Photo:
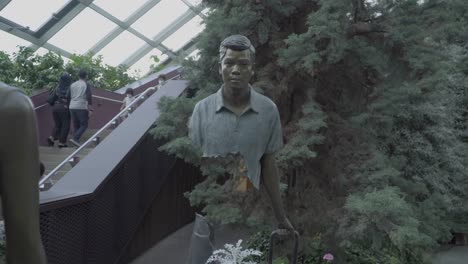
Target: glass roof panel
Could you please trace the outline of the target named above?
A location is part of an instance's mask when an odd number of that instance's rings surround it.
[[[176,51],[183,47],[186,44],[193,38],[199,34],[203,30],[206,25],[202,24],[203,21],[200,16],[196,16],[188,22],[177,31],[170,36],[165,40],[161,43],[164,45],[171,49],[171,50]]]
[[[99,52],[97,55],[102,55],[104,63],[108,64],[112,66],[116,66],[124,62],[125,59],[131,54],[145,44],[145,42],[127,31],[125,31],[122,33]]]
[[[172,23],[181,15],[188,10],[188,6],[180,0],[162,0],[154,7],[148,12],[134,23],[132,27],[141,33],[152,39],[155,36],[163,29],[168,26]]]
[[[16,23],[29,28],[34,31],[40,28],[53,14],[53,13],[58,11],[69,1],[57,0],[37,1],[39,0],[13,0],[2,10],[0,11],[0,15]]]
[[[86,8],[81,12],[71,21],[48,41],[50,43],[67,51],[72,53],[81,54],[85,53],[114,28],[116,27],[116,25],[96,12],[88,8]]]
[[[193,6],[197,6],[197,5],[201,4],[202,0],[188,0]]]
[[[0,46],[0,51],[6,52],[7,53],[11,55],[19,50],[17,46],[27,46],[31,45],[31,43],[27,41],[10,34],[0,30],[0,41],[1,39]]]
[[[125,1],[105,0],[94,0],[93,3],[100,7],[117,18],[122,21],[124,21],[147,1],[148,0],[137,0]]]
[[[129,68],[129,71],[132,72],[136,71],[140,73],[140,75],[144,75],[150,71],[150,66],[153,65],[158,65],[164,61],[168,56],[157,49],[154,49],[151,51],[143,57],[137,62]],[[159,60],[159,62],[155,63],[154,59],[150,58],[153,56],[157,56]]]

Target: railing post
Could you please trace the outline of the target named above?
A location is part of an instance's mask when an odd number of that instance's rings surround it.
[[[76,156],[72,157],[70,160],[69,158],[69,162],[72,167],[76,166],[76,164],[78,164],[80,160],[79,156]]]
[[[115,129],[118,125],[118,121],[117,120],[113,120],[111,124],[112,129]]]
[[[97,146],[100,142],[100,138],[101,137],[97,136],[93,138],[94,146]]]

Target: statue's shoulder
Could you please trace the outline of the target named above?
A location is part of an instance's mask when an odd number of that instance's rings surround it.
[[[258,89],[254,87],[252,87],[252,97],[253,101],[252,103],[256,105],[256,106],[268,111],[275,110],[277,107],[273,100],[271,99],[267,96],[262,93],[261,90]]]
[[[0,82],[0,98],[3,98],[9,94],[12,93],[16,92],[23,93],[20,89],[13,87],[2,82]]]
[[[11,86],[6,84],[2,82],[0,82],[0,98],[5,98],[10,95],[13,94],[17,94],[22,96],[26,96],[22,90]]]
[[[32,103],[29,98],[22,90],[8,85],[2,82],[0,82],[0,108],[5,108],[9,109],[9,108],[18,110],[21,109],[26,110],[31,108],[32,107]]]
[[[197,101],[198,108],[205,108],[214,106],[216,102],[216,93],[215,93],[206,97],[198,102]]]

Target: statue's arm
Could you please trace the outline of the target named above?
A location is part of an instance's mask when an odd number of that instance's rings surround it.
[[[279,184],[281,184],[275,157],[275,153],[281,149],[283,145],[283,140],[281,123],[278,109],[275,106],[272,112],[273,113],[270,138],[266,149],[266,153],[262,156],[261,163],[261,168],[264,186],[270,198],[274,212],[280,228],[286,228],[284,229],[295,230],[286,215],[282,204]]]
[[[278,170],[273,152],[268,154],[264,154],[261,161],[262,171],[263,183],[272,203],[273,209],[280,228],[294,230],[292,225],[286,216],[284,209],[282,204],[280,191],[279,186],[280,183]]]
[[[0,131],[0,187],[3,213],[5,220],[7,243],[7,264],[22,264],[26,263],[45,264],[46,260],[40,237],[39,226],[39,194],[38,190],[39,170],[39,161],[35,114],[29,98],[19,92],[12,92],[5,98],[0,106],[0,119],[3,125]]]

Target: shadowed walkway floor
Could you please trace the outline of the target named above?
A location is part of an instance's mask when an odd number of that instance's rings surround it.
[[[185,264],[187,259],[191,236],[192,234],[193,224],[189,224],[170,235],[131,263],[132,264]],[[238,228],[230,226],[225,226],[215,231],[215,247],[220,248],[227,243],[235,244],[240,239],[246,240],[249,236],[249,232],[242,228]]]
[[[468,246],[455,246],[453,247],[448,249],[440,252],[436,254],[434,259],[432,263],[435,264],[467,264],[468,262]]]
[[[167,237],[130,264],[160,264],[158,263],[185,264],[187,258],[193,226],[193,224],[189,224]],[[454,246],[436,253],[432,262],[432,264],[468,264],[468,246]],[[228,226],[216,232],[216,248],[220,248],[227,243],[235,243],[239,239],[245,239],[248,235],[248,231]]]

